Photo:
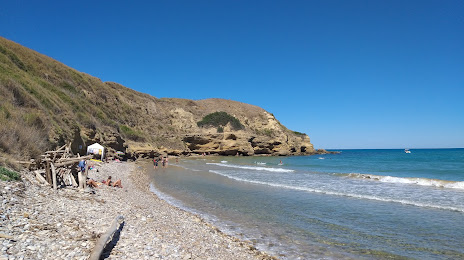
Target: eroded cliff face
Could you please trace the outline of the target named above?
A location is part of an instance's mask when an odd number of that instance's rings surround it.
[[[109,147],[110,154],[116,151],[123,151],[131,157],[143,157],[150,158],[154,156],[166,154],[175,155],[201,154],[234,155],[250,156],[255,155],[272,155],[281,156],[314,154],[315,150],[307,135],[291,131],[284,127],[273,115],[258,107],[251,105],[233,101],[220,99],[210,99],[197,101],[176,99],[163,99],[159,100],[152,100],[148,103],[138,104],[139,111],[146,111],[146,107],[157,107],[156,117],[151,118],[150,113],[140,113],[137,120],[144,123],[135,126],[139,129],[153,129],[145,131],[151,133],[141,140],[124,140],[119,133],[107,130],[103,133],[97,130],[82,129],[81,134],[86,143],[98,142]],[[215,127],[200,127],[196,124],[207,114],[219,111],[224,111],[238,119],[245,127],[241,130],[233,130],[230,123],[224,126],[222,133]]]
[[[308,136],[303,134],[295,134],[284,127],[269,113],[264,110],[262,116],[248,118],[243,116],[242,121],[247,122],[247,126],[245,130],[233,131],[229,125],[226,126],[223,133],[217,133],[216,128],[198,129],[201,131],[197,133],[186,134],[183,139],[190,151],[196,153],[207,153],[223,155],[277,155],[282,156],[312,154],[315,152]]]

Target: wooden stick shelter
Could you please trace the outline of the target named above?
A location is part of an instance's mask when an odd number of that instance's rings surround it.
[[[70,144],[61,147],[54,151],[48,151],[42,155],[40,160],[32,160],[29,162],[20,162],[32,167],[33,164],[38,168],[35,172],[37,180],[41,183],[45,183],[52,186],[56,190],[58,187],[59,183],[63,183],[67,185],[78,187],[82,189],[86,188],[86,181],[88,170],[88,165],[87,161],[93,158],[93,155],[81,156],[74,157],[71,152]],[[86,160],[86,167],[83,175],[80,170],[77,170],[77,164],[82,160]],[[74,174],[79,178],[77,183]]]

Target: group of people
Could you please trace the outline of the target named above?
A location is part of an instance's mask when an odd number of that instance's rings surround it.
[[[168,157],[157,157],[159,158],[154,158],[153,161],[154,165],[154,169],[157,169],[158,168],[158,164],[161,162],[162,167],[165,168],[168,166],[168,159],[169,161]]]
[[[113,182],[111,176],[108,176],[108,178],[106,181],[102,181],[102,183],[99,183],[94,180],[90,178],[88,178],[86,183],[90,186],[96,188],[100,185],[102,184],[106,184],[108,186],[123,188],[121,180],[119,178],[117,181]]]
[[[94,180],[90,178],[87,178],[86,184],[90,186],[96,188],[102,184],[106,184],[108,186],[123,188],[121,180],[119,179],[113,182],[111,176],[108,176],[107,180],[102,181],[102,183],[97,182]],[[81,172],[84,173],[85,171],[86,166],[86,162],[85,160],[81,160],[78,165],[78,168],[79,166]]]

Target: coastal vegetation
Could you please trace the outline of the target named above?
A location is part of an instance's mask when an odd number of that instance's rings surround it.
[[[258,152],[279,155],[289,155],[301,150],[300,147],[308,147],[306,154],[314,151],[305,134],[302,138],[282,125],[269,113],[263,109],[252,105],[229,100],[219,99],[192,100],[173,98],[158,98],[138,92],[113,82],[103,82],[99,79],[69,67],[53,59],[4,38],[0,37],[0,165],[13,166],[14,162],[37,158],[45,151],[71,143],[72,152],[83,154],[86,146],[98,142],[108,149],[107,154],[111,155],[118,151],[122,151],[130,158],[144,157],[159,153],[167,153],[175,155],[208,152],[226,155],[236,155],[238,150],[242,155],[252,155]],[[228,130],[242,132],[233,139],[218,140],[219,135],[210,136],[209,127],[216,128],[216,134]],[[255,146],[272,147],[272,149],[255,149]],[[255,137],[262,137],[259,142],[251,141]],[[274,143],[281,143],[281,147],[275,147]]]
[[[19,173],[16,172],[0,166],[0,180],[5,181],[19,180],[20,178],[20,177]]]
[[[144,139],[144,133],[140,131],[136,130],[133,129],[126,125],[120,125],[119,128],[121,131],[123,136],[131,140],[138,141],[143,141]]]
[[[233,130],[240,130],[244,129],[244,127],[238,119],[233,116],[221,111],[222,112],[215,112],[207,115],[200,121],[196,124],[200,127],[210,126],[213,127],[218,127],[218,132],[220,131],[219,127],[225,127],[229,122]]]
[[[255,129],[255,133],[259,135],[264,135],[270,137],[272,137],[274,135],[274,131],[272,129],[266,128],[262,128],[264,129]]]
[[[304,136],[307,134],[303,133],[296,131],[291,131],[295,134],[300,136]]]

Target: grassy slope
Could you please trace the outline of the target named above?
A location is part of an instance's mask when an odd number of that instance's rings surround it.
[[[123,139],[154,147],[164,146],[173,149],[184,149],[180,135],[196,129],[185,129],[173,127],[172,111],[179,107],[193,115],[196,122],[204,116],[215,111],[224,111],[240,118],[265,118],[263,109],[258,107],[233,101],[214,99],[196,101],[172,98],[164,98],[158,99],[152,96],[134,91],[119,84],[110,82],[103,82],[99,79],[71,68],[55,60],[4,38],[0,37],[0,157],[27,158],[36,157],[45,150],[62,145],[74,139],[75,133],[92,132],[89,136],[83,136],[85,142],[108,138],[108,133],[120,135]],[[89,141],[84,138],[94,138]],[[283,126],[284,131],[289,131]]]
[[[136,124],[136,112],[133,105],[139,102],[146,102],[154,98],[134,91],[114,83],[103,83],[99,79],[77,71],[54,60],[3,38],[0,38],[0,150],[16,157],[34,157],[53,145],[60,145],[67,141],[71,140],[76,129],[86,128],[118,131],[121,125],[125,130]],[[133,130],[139,135],[144,135],[143,131]]]

